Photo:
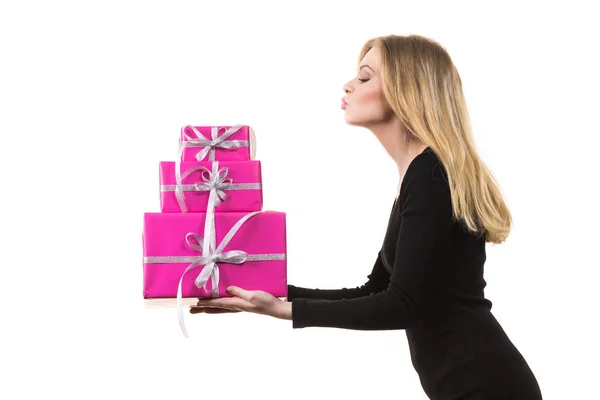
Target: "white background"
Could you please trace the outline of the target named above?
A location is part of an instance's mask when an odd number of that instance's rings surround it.
[[[263,164],[264,208],[287,212],[289,284],[315,288],[355,287],[365,282],[380,246],[399,179],[394,163],[368,130],[345,125],[340,104],[343,84],[354,77],[361,44],[375,35],[416,33],[438,40],[451,54],[464,84],[478,151],[497,178],[513,216],[515,225],[506,244],[488,247],[485,277],[493,312],[536,373],[546,399],[597,398],[598,320],[598,159],[598,74],[596,17],[584,3],[503,3],[493,8],[479,2],[367,1],[349,2],[145,2],[119,1],[87,2],[3,2],[0,11],[0,111],[2,182],[1,228],[2,380],[0,398],[14,399],[50,396],[65,399],[139,398],[144,399],[237,398],[290,399],[369,398],[426,399],[411,364],[404,331],[356,331],[322,328],[292,329],[292,322],[254,314],[185,315],[191,339],[181,336],[175,308],[148,309],[142,299],[142,213],[159,211],[158,161],[174,160],[180,126],[250,124],[257,134],[257,157]]]

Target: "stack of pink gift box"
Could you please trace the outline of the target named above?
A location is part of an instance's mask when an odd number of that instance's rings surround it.
[[[162,161],[159,170],[161,212],[144,213],[143,240],[143,299],[176,299],[179,322],[184,335],[188,336],[183,320],[183,298],[230,297],[227,286],[237,286],[247,290],[262,290],[276,297],[285,297],[287,292],[286,231],[286,213],[276,211],[263,211],[263,191],[260,161],[254,159],[256,136],[248,125],[222,126],[188,126],[182,127],[179,142],[179,151],[176,161]]]

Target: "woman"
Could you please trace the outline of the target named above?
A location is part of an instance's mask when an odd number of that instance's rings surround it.
[[[294,328],[314,326],[364,330],[405,329],[412,361],[426,395],[432,399],[479,399],[534,400],[542,398],[536,377],[491,312],[491,302],[484,297],[485,282],[483,275],[486,242],[497,244],[505,241],[510,231],[511,215],[491,174],[477,154],[471,135],[467,109],[458,73],[446,51],[434,41],[417,35],[403,36],[390,35],[367,41],[360,54],[357,76],[344,86],[345,94],[342,105],[347,123],[371,130],[398,166],[400,181],[383,244],[367,282],[361,287],[338,289],[309,289],[288,285],[287,301],[283,302],[263,291],[247,291],[237,287],[228,288],[233,297],[200,300],[191,312],[227,312],[248,311],[292,320]]]

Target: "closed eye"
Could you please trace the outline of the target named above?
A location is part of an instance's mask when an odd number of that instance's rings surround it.
[[[370,79],[359,79],[361,78],[357,79],[362,83],[366,82]]]

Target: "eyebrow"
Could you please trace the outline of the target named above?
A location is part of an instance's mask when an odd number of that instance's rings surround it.
[[[375,72],[370,66],[365,64],[366,65],[363,65],[359,67],[359,72],[362,68],[366,68],[365,67],[370,69],[374,72]]]

